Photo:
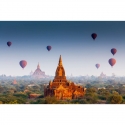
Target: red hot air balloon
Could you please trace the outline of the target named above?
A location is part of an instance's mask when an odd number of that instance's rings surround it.
[[[100,64],[97,64],[95,65],[97,69],[100,67]]]
[[[8,41],[7,44],[9,47],[12,45],[12,42]]]
[[[50,46],[48,46],[46,47],[48,51],[50,51],[52,47]]]
[[[113,55],[118,51],[114,48],[112,48],[111,51],[111,52]]]
[[[27,66],[27,61],[23,60],[22,59],[19,63],[22,68],[25,68],[26,64]]]
[[[96,39],[97,35],[96,33],[92,33],[91,36],[93,39],[94,41]]]
[[[115,65],[116,61],[114,58],[110,58],[112,59],[109,59],[109,64],[113,67]]]

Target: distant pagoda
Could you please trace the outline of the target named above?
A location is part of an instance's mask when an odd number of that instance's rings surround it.
[[[103,73],[103,71],[100,75],[101,78],[106,78],[106,74]]]
[[[14,79],[12,83],[13,84],[17,84],[17,81]]]
[[[32,75],[33,78],[39,78],[37,79],[41,78],[45,78],[46,77],[45,72],[41,71],[39,63],[38,62],[37,68],[33,74]]]

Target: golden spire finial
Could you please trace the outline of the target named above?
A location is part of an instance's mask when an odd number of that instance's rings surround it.
[[[40,69],[39,63],[38,61],[37,69]]]
[[[62,59],[60,54],[59,63],[59,64],[57,65],[62,66]]]

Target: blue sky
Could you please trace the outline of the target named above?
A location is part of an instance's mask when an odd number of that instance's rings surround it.
[[[38,61],[43,72],[44,70],[47,75],[54,75],[58,64],[59,56],[62,55],[63,65],[67,76],[73,74],[73,76],[84,75],[93,75],[98,76],[102,72],[107,75],[111,75],[114,73],[119,76],[124,76],[125,74],[125,22],[123,21],[64,21],[0,21],[0,55],[1,59],[0,63],[0,75],[4,74],[8,76],[9,75],[16,76],[29,75],[30,71],[35,71]],[[117,62],[113,67],[113,68],[109,65],[108,60],[111,58],[115,58]],[[23,70],[18,63],[22,60],[27,60],[27,65]],[[113,56],[110,51],[113,47],[117,49],[117,53]],[[95,41],[91,37],[91,33],[97,33],[97,37]],[[47,51],[46,46],[51,44],[52,48],[51,51]],[[8,47],[6,43],[9,41],[13,42],[12,43],[11,47]],[[100,68],[98,70],[95,66],[96,62],[100,64]]]

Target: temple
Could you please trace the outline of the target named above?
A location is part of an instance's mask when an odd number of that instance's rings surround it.
[[[39,63],[38,62],[37,68],[34,73],[31,74],[33,78],[37,78],[37,79],[41,78],[45,78],[46,77],[45,72],[41,71]]]
[[[69,81],[66,79],[64,67],[63,67],[61,55],[60,56],[59,61],[55,74],[54,80],[49,82],[49,85],[44,85],[44,97],[49,96],[54,96],[58,99],[60,100],[71,99],[69,100],[74,99],[81,98],[83,97],[85,93],[85,89],[82,86],[74,84],[73,82]]]
[[[103,71],[100,75],[100,78],[106,78],[106,74],[103,73]]]

